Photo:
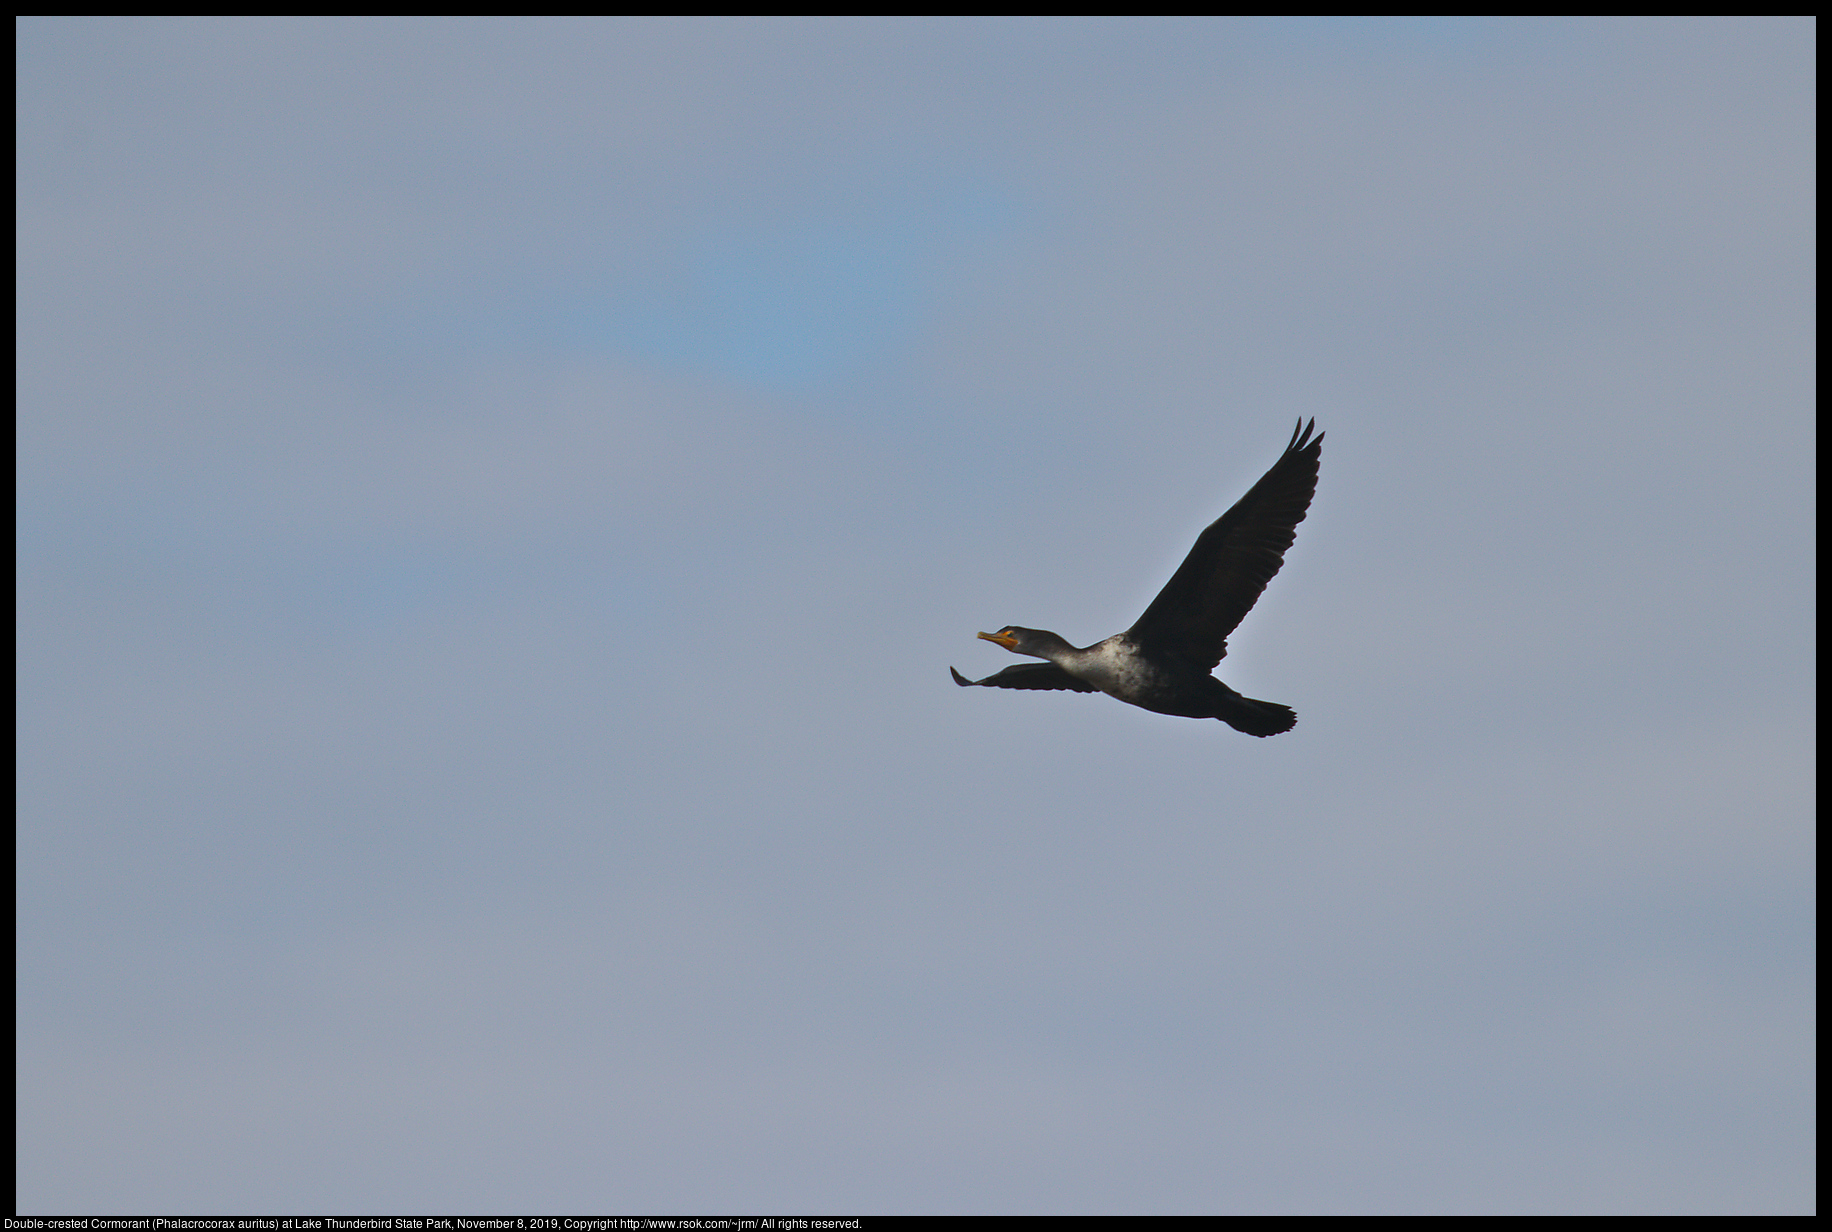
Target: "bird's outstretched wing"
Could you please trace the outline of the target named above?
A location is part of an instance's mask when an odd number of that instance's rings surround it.
[[[968,680],[951,667],[950,671],[956,683],[961,686],[980,685],[1015,689],[1038,690],[1071,690],[1079,692],[1098,692],[1099,688],[1069,674],[1054,663],[1043,662],[1014,665],[979,681]]]
[[[1226,653],[1226,639],[1257,602],[1295,538],[1295,527],[1305,518],[1316,488],[1323,433],[1312,438],[1314,419],[1307,426],[1301,419],[1284,453],[1244,497],[1200,534],[1188,557],[1128,633],[1148,657],[1175,657],[1210,672]]]

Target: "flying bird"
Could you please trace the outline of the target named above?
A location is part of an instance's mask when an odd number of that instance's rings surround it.
[[[1307,426],[1301,419],[1282,455],[1244,497],[1199,535],[1189,555],[1132,628],[1080,650],[1055,633],[1015,626],[976,635],[1018,654],[1048,660],[1013,666],[976,682],[949,668],[956,684],[1018,689],[1102,692],[1135,706],[1173,716],[1217,719],[1258,738],[1289,731],[1296,723],[1295,711],[1285,705],[1244,697],[1210,674],[1226,654],[1226,641],[1276,575],[1315,494],[1323,433],[1313,437],[1314,419]]]

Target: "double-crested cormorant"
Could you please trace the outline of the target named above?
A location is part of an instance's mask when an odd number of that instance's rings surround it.
[[[1016,665],[975,682],[950,669],[956,684],[1020,689],[1101,692],[1142,708],[1167,715],[1220,719],[1240,731],[1263,738],[1293,728],[1297,717],[1290,707],[1244,697],[1209,674],[1226,654],[1226,638],[1249,612],[1279,568],[1315,493],[1323,434],[1312,437],[1314,418],[1307,427],[1301,419],[1284,453],[1246,495],[1199,536],[1190,554],[1132,628],[1085,649],[1075,649],[1056,633],[1013,626],[977,635],[1013,652],[1048,660],[1044,663]]]

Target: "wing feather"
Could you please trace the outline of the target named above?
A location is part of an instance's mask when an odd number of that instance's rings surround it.
[[[1128,633],[1148,656],[1173,655],[1210,672],[1226,653],[1226,639],[1256,603],[1294,541],[1296,525],[1304,520],[1315,492],[1323,433],[1312,438],[1314,419],[1307,426],[1301,419],[1284,453],[1246,495],[1201,533],[1187,558]]]
[[[1043,662],[1014,665],[981,680],[973,681],[964,677],[954,669],[949,668],[956,683],[964,687],[974,685],[1031,690],[1071,690],[1079,692],[1099,692],[1097,687],[1070,675],[1054,663]]]

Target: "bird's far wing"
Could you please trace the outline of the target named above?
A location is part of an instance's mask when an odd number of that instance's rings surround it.
[[[1200,534],[1188,557],[1128,633],[1148,655],[1171,654],[1211,671],[1226,653],[1226,639],[1257,602],[1295,538],[1295,527],[1305,518],[1317,484],[1322,433],[1312,438],[1314,418],[1307,427],[1301,419],[1284,453],[1244,497]]]
[[[961,686],[980,685],[1004,688],[1032,690],[1071,690],[1079,692],[1099,692],[1097,687],[1071,675],[1055,664],[1046,662],[1014,665],[979,681],[968,680],[951,667],[950,671],[956,683]]]

